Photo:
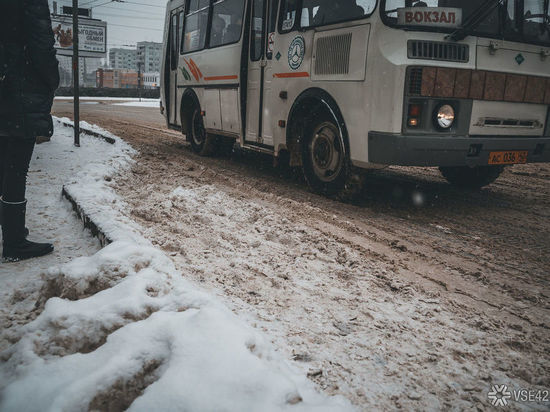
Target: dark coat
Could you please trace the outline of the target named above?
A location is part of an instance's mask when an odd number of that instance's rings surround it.
[[[51,136],[53,132],[52,118],[50,114],[55,90],[59,85],[59,75],[49,8],[47,0],[0,0],[1,7],[0,16],[0,138],[7,135],[24,138],[33,138],[37,136]]]

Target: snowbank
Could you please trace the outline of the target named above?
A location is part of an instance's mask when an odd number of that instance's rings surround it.
[[[52,254],[38,259],[17,263],[0,263],[0,279],[2,286],[0,290],[0,352],[9,345],[9,334],[21,324],[27,323],[35,317],[34,307],[41,284],[41,274],[50,267],[66,263],[78,257],[92,255],[100,249],[99,241],[92,237],[91,233],[83,228],[82,222],[77,218],[70,204],[62,199],[61,192],[62,185],[75,176],[89,163],[103,164],[106,156],[114,156],[118,154],[119,145],[112,146],[97,138],[84,138],[82,147],[76,149],[72,144],[72,129],[57,127],[55,135],[49,143],[36,146],[29,172],[27,188],[28,205],[27,210],[27,226],[30,231],[30,240],[53,241],[56,251]]]
[[[223,410],[324,410],[331,411],[352,409],[348,401],[337,397],[330,398],[316,393],[311,382],[277,353],[262,334],[248,326],[216,299],[199,290],[184,279],[184,274],[178,273],[170,259],[138,234],[138,225],[120,215],[125,206],[111,188],[112,177],[131,166],[133,149],[117,138],[114,146],[105,145],[104,151],[113,151],[103,161],[90,163],[64,187],[85,212],[114,242],[91,257],[83,257],[50,269],[43,275],[44,283],[37,304],[38,318],[15,331],[15,344],[0,354],[0,411],[114,410],[190,410],[194,411]],[[66,133],[67,145],[70,145],[70,133]]]

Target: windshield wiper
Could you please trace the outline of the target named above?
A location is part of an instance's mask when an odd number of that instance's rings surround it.
[[[447,36],[446,35],[446,40],[459,41],[464,39],[471,34],[473,30],[481,24],[484,20],[488,18],[495,9],[501,6],[504,2],[504,0],[487,0],[481,4],[479,8],[475,10],[463,24],[459,29]]]

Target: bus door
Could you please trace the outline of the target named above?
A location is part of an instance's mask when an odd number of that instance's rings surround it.
[[[250,144],[271,147],[273,146],[273,137],[270,102],[272,97],[272,89],[273,73],[272,66],[274,39],[276,27],[276,23],[279,0],[252,0],[252,5],[251,9],[250,46],[248,68],[247,106],[245,144]]]
[[[180,34],[183,27],[184,15],[183,9],[182,8],[172,11],[170,19],[170,29],[169,33],[170,37],[169,42],[169,49],[167,55],[167,66],[170,74],[167,76],[168,84],[165,85],[166,95],[166,104],[167,116],[170,124],[174,125],[178,125],[178,104],[177,100],[178,80],[180,40],[181,38]]]

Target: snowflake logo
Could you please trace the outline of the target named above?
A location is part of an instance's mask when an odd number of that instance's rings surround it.
[[[504,407],[508,405],[508,401],[512,396],[506,385],[494,385],[491,390],[488,394],[488,398],[493,406],[499,406]]]

